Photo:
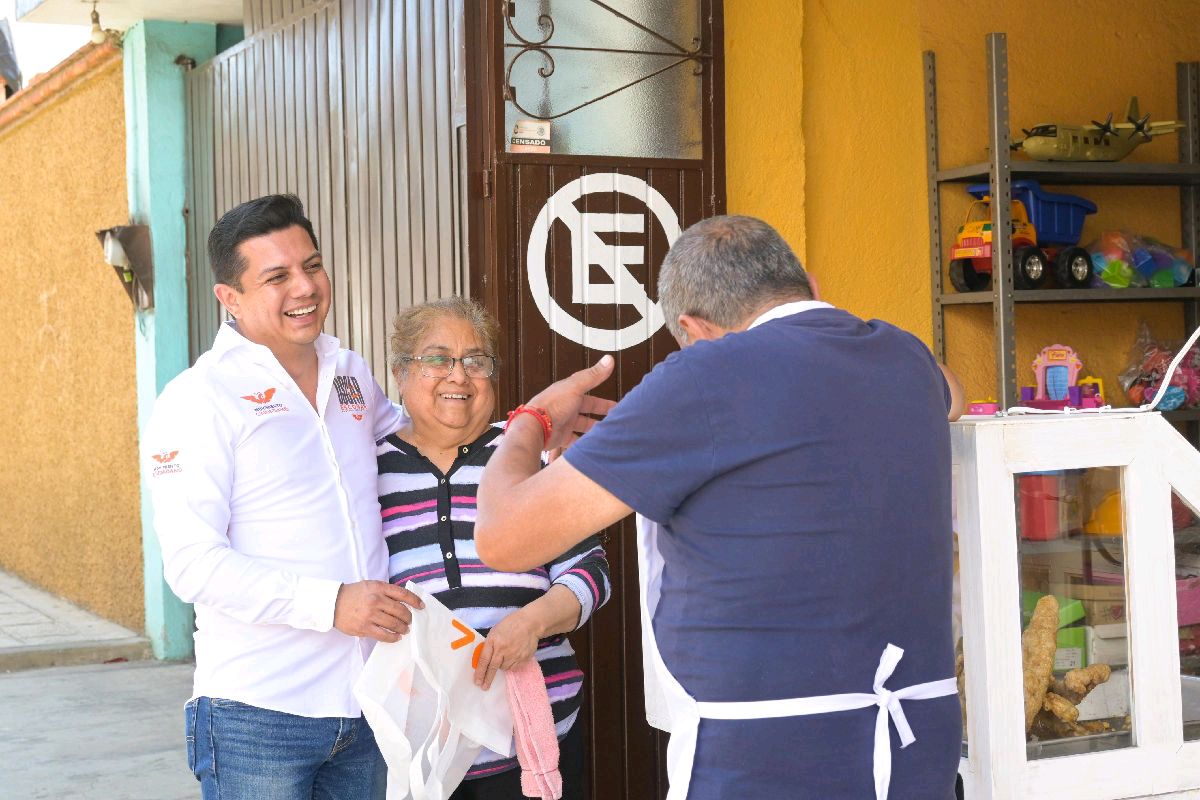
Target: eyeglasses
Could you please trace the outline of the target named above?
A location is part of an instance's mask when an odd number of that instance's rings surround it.
[[[461,364],[468,378],[487,378],[492,376],[495,370],[496,360],[494,356],[485,354],[477,354],[458,358],[442,355],[408,356],[401,359],[405,362],[419,362],[421,376],[428,378],[444,378],[450,376],[456,364]]]

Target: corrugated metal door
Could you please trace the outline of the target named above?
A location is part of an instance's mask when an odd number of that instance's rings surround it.
[[[658,266],[680,229],[724,210],[722,31],[721,0],[624,0],[618,4],[579,0],[520,0],[468,6],[470,178],[471,291],[498,314],[504,336],[501,401],[506,409],[610,351],[617,357],[616,377],[600,388],[602,396],[621,397],[675,346],[656,306]],[[665,795],[665,738],[646,725],[643,699],[635,539],[629,520],[604,534],[613,573],[614,598],[581,633],[572,637],[588,676],[584,720],[588,740],[590,796],[596,800],[648,800]],[[551,122],[551,153],[510,152],[510,136],[517,120]]]
[[[269,193],[293,192],[302,198],[313,221],[333,282],[333,302],[326,329],[368,359],[381,383],[396,395],[385,365],[388,324],[397,310],[409,304],[466,290],[465,225],[463,207],[466,120],[462,60],[461,0],[246,0],[244,14],[249,38],[189,73],[188,82],[191,123],[191,179],[189,189],[189,280],[192,359],[209,347],[220,319],[205,250],[205,236],[222,213],[240,202]]]

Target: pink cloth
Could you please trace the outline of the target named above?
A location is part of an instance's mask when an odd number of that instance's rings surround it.
[[[507,696],[513,720],[516,751],[522,774],[521,778],[522,792],[525,796],[542,800],[559,800],[562,796],[562,778],[558,769],[559,749],[553,717],[542,671],[535,658],[531,658],[506,671]]]

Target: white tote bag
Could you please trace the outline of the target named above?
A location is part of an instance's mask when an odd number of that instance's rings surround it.
[[[455,618],[452,612],[425,590],[410,581],[405,587],[422,598],[426,608],[413,611],[410,631],[397,643],[379,643],[368,660],[354,690],[388,767],[387,800],[445,800],[459,785],[483,746],[500,754],[513,755],[513,725],[503,672],[498,672],[489,691],[484,691],[473,683],[474,667],[485,637]]]

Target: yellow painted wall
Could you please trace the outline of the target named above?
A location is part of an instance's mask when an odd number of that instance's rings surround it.
[[[994,30],[1008,33],[1010,80],[1010,116],[1014,130],[1043,122],[1101,120],[1109,110],[1120,120],[1130,95],[1138,95],[1142,111],[1157,120],[1174,118],[1176,109],[1175,62],[1200,59],[1200,15],[1192,0],[1159,0],[1151,4],[1102,0],[1054,3],[966,1],[952,4],[919,0],[922,49],[932,49],[937,57],[942,164],[946,166],[986,159],[987,120],[984,34]],[[1115,377],[1124,368],[1140,320],[1148,320],[1158,336],[1183,338],[1182,310],[1175,304],[1119,304],[1017,306],[1017,363],[1022,384],[1033,382],[1031,362],[1040,348],[1058,341],[1073,346],[1084,361],[1085,371],[1098,375],[1115,389]],[[1170,188],[1063,187],[1096,203],[1100,212],[1088,218],[1083,237],[1086,242],[1105,229],[1125,227],[1176,243],[1180,240],[1179,192]],[[983,309],[950,308],[947,318],[947,361],[963,378],[972,397],[990,393],[995,380],[990,313]],[[943,190],[944,234],[949,237],[967,209],[965,190],[952,186]],[[1129,157],[1130,161],[1176,161],[1177,137],[1167,135],[1141,147]],[[1122,404],[1125,399],[1110,389],[1109,395]]]
[[[820,3],[791,0],[725,0],[728,211],[764,217],[782,232],[818,281],[823,297],[859,315],[883,317],[929,338],[928,233],[925,221],[923,144],[919,137],[899,135],[899,131],[923,131],[919,56],[913,65],[912,54],[919,49],[915,7],[879,0],[842,0]]]
[[[775,226],[803,259],[805,247],[805,140],[802,125],[802,111],[804,71],[801,56],[803,5],[799,0],[725,0],[726,95],[726,160],[728,213],[759,216]]]
[[[143,627],[143,585],[139,507],[133,319],[131,304],[112,269],[103,262],[94,231],[127,221],[122,61],[116,56],[33,112],[0,128],[0,285],[6,313],[6,335],[0,339],[0,406],[4,414],[5,444],[0,460],[0,567],[52,592],[140,632]]]
[[[1088,120],[1113,110],[1119,118],[1131,93],[1156,120],[1175,115],[1174,62],[1200,58],[1200,15],[1193,0],[1163,0],[1150,4],[1097,0],[1067,2],[895,0],[726,0],[728,205],[730,212],[760,215],[781,229],[818,279],[825,298],[860,315],[888,319],[931,342],[931,325],[922,51],[931,48],[938,57],[941,164],[945,166],[985,159],[987,139],[985,33],[999,30],[1009,34],[1010,102],[1014,128],[1055,120]],[[1159,336],[1182,337],[1182,315],[1176,305],[1142,304],[1018,307],[1018,362],[1022,382],[1032,382],[1030,363],[1042,346],[1059,341],[1076,347],[1089,371],[1113,384],[1127,357],[1139,320],[1148,319]],[[1124,226],[1171,241],[1179,241],[1178,191],[1169,188],[1070,188],[1101,206],[1084,229],[1085,241],[1104,228]],[[963,377],[972,398],[995,392],[991,315],[983,308],[951,308],[947,320],[948,363]],[[967,209],[965,190],[954,186],[943,189],[943,232],[952,232]],[[1141,147],[1131,159],[1169,161],[1177,156],[1174,136]]]
[[[807,4],[803,44],[805,72],[804,103],[808,177],[807,216],[807,262],[818,278],[824,298],[861,316],[883,318],[928,339],[930,331],[927,216],[924,199],[923,111],[916,11],[912,5],[884,0],[840,0]]]

